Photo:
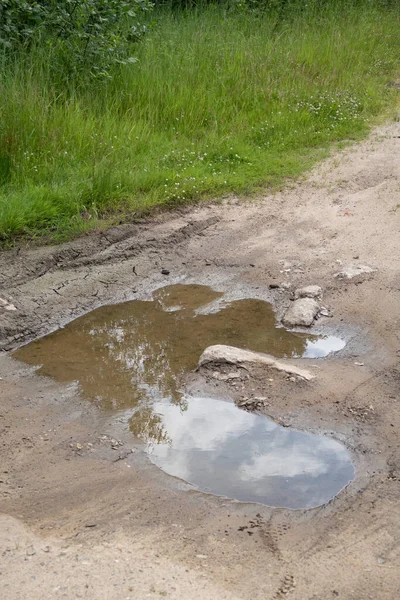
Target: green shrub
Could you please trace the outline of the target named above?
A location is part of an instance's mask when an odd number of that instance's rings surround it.
[[[55,73],[60,71],[70,77],[76,73],[80,74],[85,71],[97,76],[108,75],[112,65],[136,60],[129,55],[133,44],[145,31],[143,20],[144,13],[151,7],[149,0],[0,0],[0,46],[9,54],[29,49],[38,44],[43,46],[53,56]]]

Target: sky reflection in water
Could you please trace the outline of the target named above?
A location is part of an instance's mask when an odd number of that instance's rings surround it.
[[[186,411],[172,404],[156,403],[152,409],[160,418],[164,434],[161,443],[156,444],[150,435],[147,445],[147,450],[152,461],[166,472],[194,484],[201,490],[247,502],[257,502],[271,506],[291,508],[311,508],[325,503],[337,494],[355,475],[348,451],[343,445],[329,437],[310,434],[283,427],[265,417],[240,410],[232,403],[215,399],[194,397],[188,399]]]

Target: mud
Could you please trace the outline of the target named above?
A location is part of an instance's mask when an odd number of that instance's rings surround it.
[[[400,533],[397,517],[400,513],[399,372],[400,337],[398,310],[400,304],[399,249],[399,122],[376,131],[370,139],[331,158],[306,179],[275,195],[246,202],[231,198],[218,205],[206,205],[86,237],[57,248],[25,248],[2,253],[0,295],[17,310],[0,312],[2,349],[11,349],[49,332],[102,305],[133,300],[149,300],[153,291],[170,283],[209,285],[230,301],[252,298],[272,302],[279,318],[285,313],[296,287],[321,284],[328,316],[319,319],[310,334],[336,335],[347,343],[342,351],[324,359],[296,359],[317,374],[312,383],[268,380],[256,368],[246,380],[218,381],[208,372],[194,374],[187,383],[190,392],[213,390],[232,395],[236,401],[267,397],[261,412],[281,424],[310,432],[328,434],[347,446],[355,460],[356,476],[347,488],[329,503],[316,509],[294,511],[236,503],[191,490],[186,484],[161,472],[132,445],[129,424],[123,414],[109,415],[81,396],[77,384],[55,382],[5,354],[0,357],[1,394],[0,497],[0,586],[8,599],[70,598],[152,598],[269,599],[317,600],[328,598],[393,600],[399,592]],[[347,279],[335,278],[342,266],[360,262],[376,270]]]
[[[100,308],[72,322],[62,329],[23,347],[12,355],[16,358],[39,368],[37,374],[50,376],[61,382],[78,382],[82,395],[108,410],[136,409],[129,420],[130,428],[136,439],[146,441],[146,449],[152,461],[166,472],[196,485],[198,489],[236,500],[289,508],[310,508],[326,503],[348,484],[355,474],[350,456],[340,444],[327,438],[284,429],[267,418],[247,414],[239,408],[215,398],[189,397],[184,390],[184,378],[194,370],[204,349],[216,342],[235,343],[240,346],[280,357],[318,357],[343,347],[344,341],[334,336],[317,336],[290,332],[278,326],[272,306],[261,300],[237,300],[225,304],[222,294],[206,286],[192,285],[173,285],[155,290],[151,301],[134,301]],[[241,379],[240,375],[230,373],[226,378]]]

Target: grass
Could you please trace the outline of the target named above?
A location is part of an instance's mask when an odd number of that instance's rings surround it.
[[[153,14],[155,25],[136,50],[138,63],[121,67],[108,82],[61,90],[51,76],[51,58],[38,49],[23,59],[0,67],[0,237],[5,244],[21,236],[61,240],[99,225],[100,218],[110,222],[127,219],[157,206],[168,206],[230,193],[249,194],[300,175],[325,155],[334,142],[359,139],[376,119],[397,101],[398,91],[387,84],[397,77],[400,57],[400,13],[360,6],[356,9],[344,9],[322,15],[310,14],[287,20],[277,29],[273,17],[230,12],[216,6],[179,13],[166,10]]]

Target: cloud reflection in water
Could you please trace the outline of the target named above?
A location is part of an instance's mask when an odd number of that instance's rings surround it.
[[[162,421],[166,437],[165,443],[156,443],[149,438],[147,448],[151,461],[168,473],[196,485],[199,489],[238,500],[288,508],[311,508],[325,503],[337,494],[354,477],[354,469],[347,449],[340,443],[326,436],[309,434],[280,426],[266,417],[245,412],[231,403],[216,399],[195,397],[188,398],[187,409],[182,411],[179,406],[158,402],[152,408]]]

